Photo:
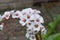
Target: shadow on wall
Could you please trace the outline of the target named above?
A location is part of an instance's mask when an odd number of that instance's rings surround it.
[[[41,3],[52,2],[59,2],[59,0],[34,0],[34,2],[33,6],[41,6]]]

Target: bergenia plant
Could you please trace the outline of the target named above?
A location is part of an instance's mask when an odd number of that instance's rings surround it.
[[[42,34],[46,34],[46,30],[44,26],[41,24],[44,23],[44,20],[42,16],[38,14],[42,13],[38,10],[30,8],[25,8],[27,9],[23,9],[22,11],[17,10],[16,12],[15,10],[3,12],[5,13],[1,16],[0,14],[0,21],[5,20],[3,19],[7,19],[7,21],[10,17],[11,15],[13,19],[18,18],[19,18],[19,23],[23,26],[27,25],[26,26],[26,35],[25,36],[31,40],[37,40],[35,35],[36,35],[40,30]],[[3,22],[0,26],[0,30],[3,30],[4,25]]]

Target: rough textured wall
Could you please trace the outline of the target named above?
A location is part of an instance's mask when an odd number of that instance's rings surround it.
[[[0,0],[0,9],[4,9],[11,8],[12,9],[13,7],[13,9],[25,7],[31,7],[32,5],[33,0]]]

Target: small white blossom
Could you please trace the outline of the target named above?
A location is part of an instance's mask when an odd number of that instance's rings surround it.
[[[41,25],[36,23],[35,23],[33,27],[33,30],[37,32],[41,31],[40,30]]]
[[[10,13],[11,15],[15,13],[13,12],[16,10],[11,10]]]
[[[19,19],[19,23],[23,26],[27,24],[26,23],[28,22],[28,20],[24,18],[20,20]]]
[[[21,14],[19,22],[20,23],[24,26],[27,22],[28,23],[31,16],[30,14],[26,13],[24,15],[24,11],[22,11]]]
[[[25,36],[28,38],[29,38],[29,33],[27,32]]]
[[[12,18],[19,18],[21,13],[20,11],[17,11],[12,14]]]
[[[30,35],[30,38],[28,39],[32,40],[36,40],[36,39],[35,35]]]
[[[36,40],[35,34],[32,34],[34,33],[29,30],[29,33],[28,30],[25,36],[31,40]]]
[[[34,20],[35,22],[44,23],[44,21],[43,17],[38,14],[32,14],[31,16],[30,14],[30,19],[28,20]]]
[[[34,12],[32,8],[25,8],[27,9],[23,9],[22,11],[23,15],[24,13],[29,14],[33,14]]]
[[[34,10],[34,14],[37,13],[41,13],[39,10],[33,9]]]
[[[11,12],[7,11],[3,13],[5,14],[2,15],[2,19],[3,18],[9,19],[10,15],[10,13]]]
[[[3,24],[0,25],[0,30],[3,30]]]
[[[2,16],[0,14],[0,21],[2,21]]]
[[[45,23],[44,22],[44,21],[43,17],[38,14],[33,14],[33,17],[35,17],[35,22]]]
[[[46,34],[47,30],[43,27],[41,27],[41,32],[42,34]]]
[[[34,22],[31,22],[34,20],[28,20],[28,21],[26,25],[28,29],[32,29],[33,25],[34,27]]]

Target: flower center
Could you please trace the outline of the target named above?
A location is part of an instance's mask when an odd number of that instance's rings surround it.
[[[36,33],[37,31],[38,30],[33,31]]]
[[[36,19],[37,22],[39,22],[39,19]]]
[[[24,16],[26,13],[23,13]]]
[[[32,39],[34,39],[34,36],[32,36]]]
[[[7,18],[9,15],[6,15]]]
[[[23,19],[23,22],[26,22],[26,19]]]
[[[18,16],[18,14],[14,14],[17,16]]]
[[[29,20],[32,22],[34,22],[34,20]]]
[[[38,24],[35,24],[35,28],[39,27],[38,26]]]
[[[28,25],[31,25],[31,23],[28,23]]]
[[[30,17],[31,16],[27,16],[28,20]]]

